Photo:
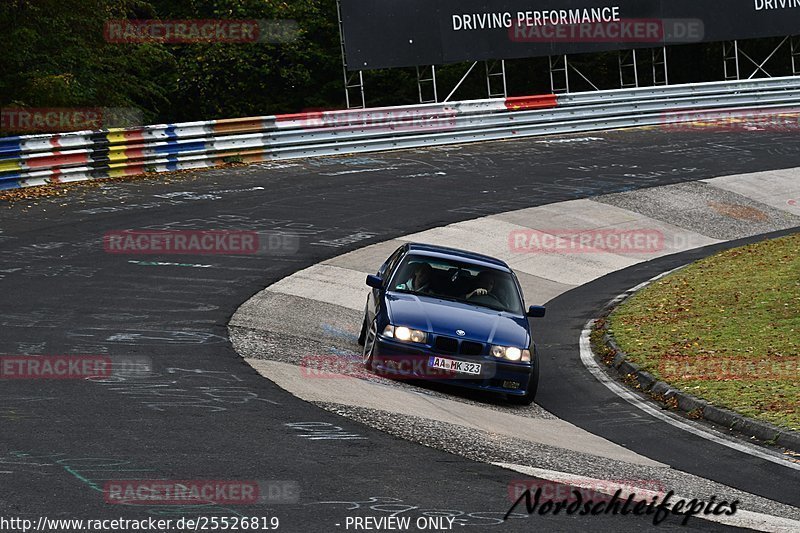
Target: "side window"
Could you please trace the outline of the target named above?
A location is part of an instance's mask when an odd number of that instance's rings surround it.
[[[511,274],[515,285],[514,289],[519,296],[519,300],[523,307],[523,313],[526,307],[524,295],[522,289],[521,285],[515,273],[512,270]]]
[[[395,272],[399,265],[402,261],[405,256],[401,248],[396,255],[390,261],[386,272],[387,276]]]
[[[391,274],[393,272],[402,256],[403,246],[399,247],[380,268],[378,272],[378,276],[385,280],[387,275]]]

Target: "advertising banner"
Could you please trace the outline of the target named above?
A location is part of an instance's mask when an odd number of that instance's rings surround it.
[[[434,2],[427,0],[340,0],[348,70],[364,70],[494,59],[508,59],[655,47],[669,45],[791,35],[800,31],[800,0],[438,0]]]

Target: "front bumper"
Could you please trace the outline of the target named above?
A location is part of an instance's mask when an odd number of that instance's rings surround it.
[[[512,362],[485,355],[477,356],[467,356],[438,352],[427,346],[399,342],[379,335],[376,339],[375,349],[373,353],[373,369],[377,374],[396,379],[412,379],[427,380],[466,388],[520,396],[525,395],[534,364],[538,364],[535,360],[531,363]],[[430,361],[433,356],[470,363],[479,363],[481,367],[480,374],[476,375],[444,371],[430,366]]]

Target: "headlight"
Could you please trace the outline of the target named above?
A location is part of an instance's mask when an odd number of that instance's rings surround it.
[[[427,334],[424,332],[417,330],[412,330],[411,333],[411,341],[416,343],[420,343],[422,344],[426,342],[427,340]]]
[[[494,357],[507,359],[511,361],[515,361],[530,362],[530,350],[524,350],[514,347],[492,346],[490,352]]]
[[[392,325],[388,325],[383,332],[384,337],[394,338],[400,341],[424,344],[427,340],[427,333],[419,330],[417,330],[402,326],[396,327]]]

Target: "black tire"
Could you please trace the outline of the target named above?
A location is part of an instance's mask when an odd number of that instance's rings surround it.
[[[365,336],[363,354],[363,361],[366,369],[370,371],[374,371],[373,364],[373,360],[375,345],[377,334],[377,323],[374,319],[366,331]]]
[[[357,341],[359,345],[364,346],[368,327],[367,318],[365,313],[364,321],[363,319],[361,330]]]
[[[518,405],[529,405],[534,402],[538,388],[539,376],[539,363],[538,358],[534,362],[533,372],[530,377],[525,395],[521,396],[508,396],[509,402]]]

